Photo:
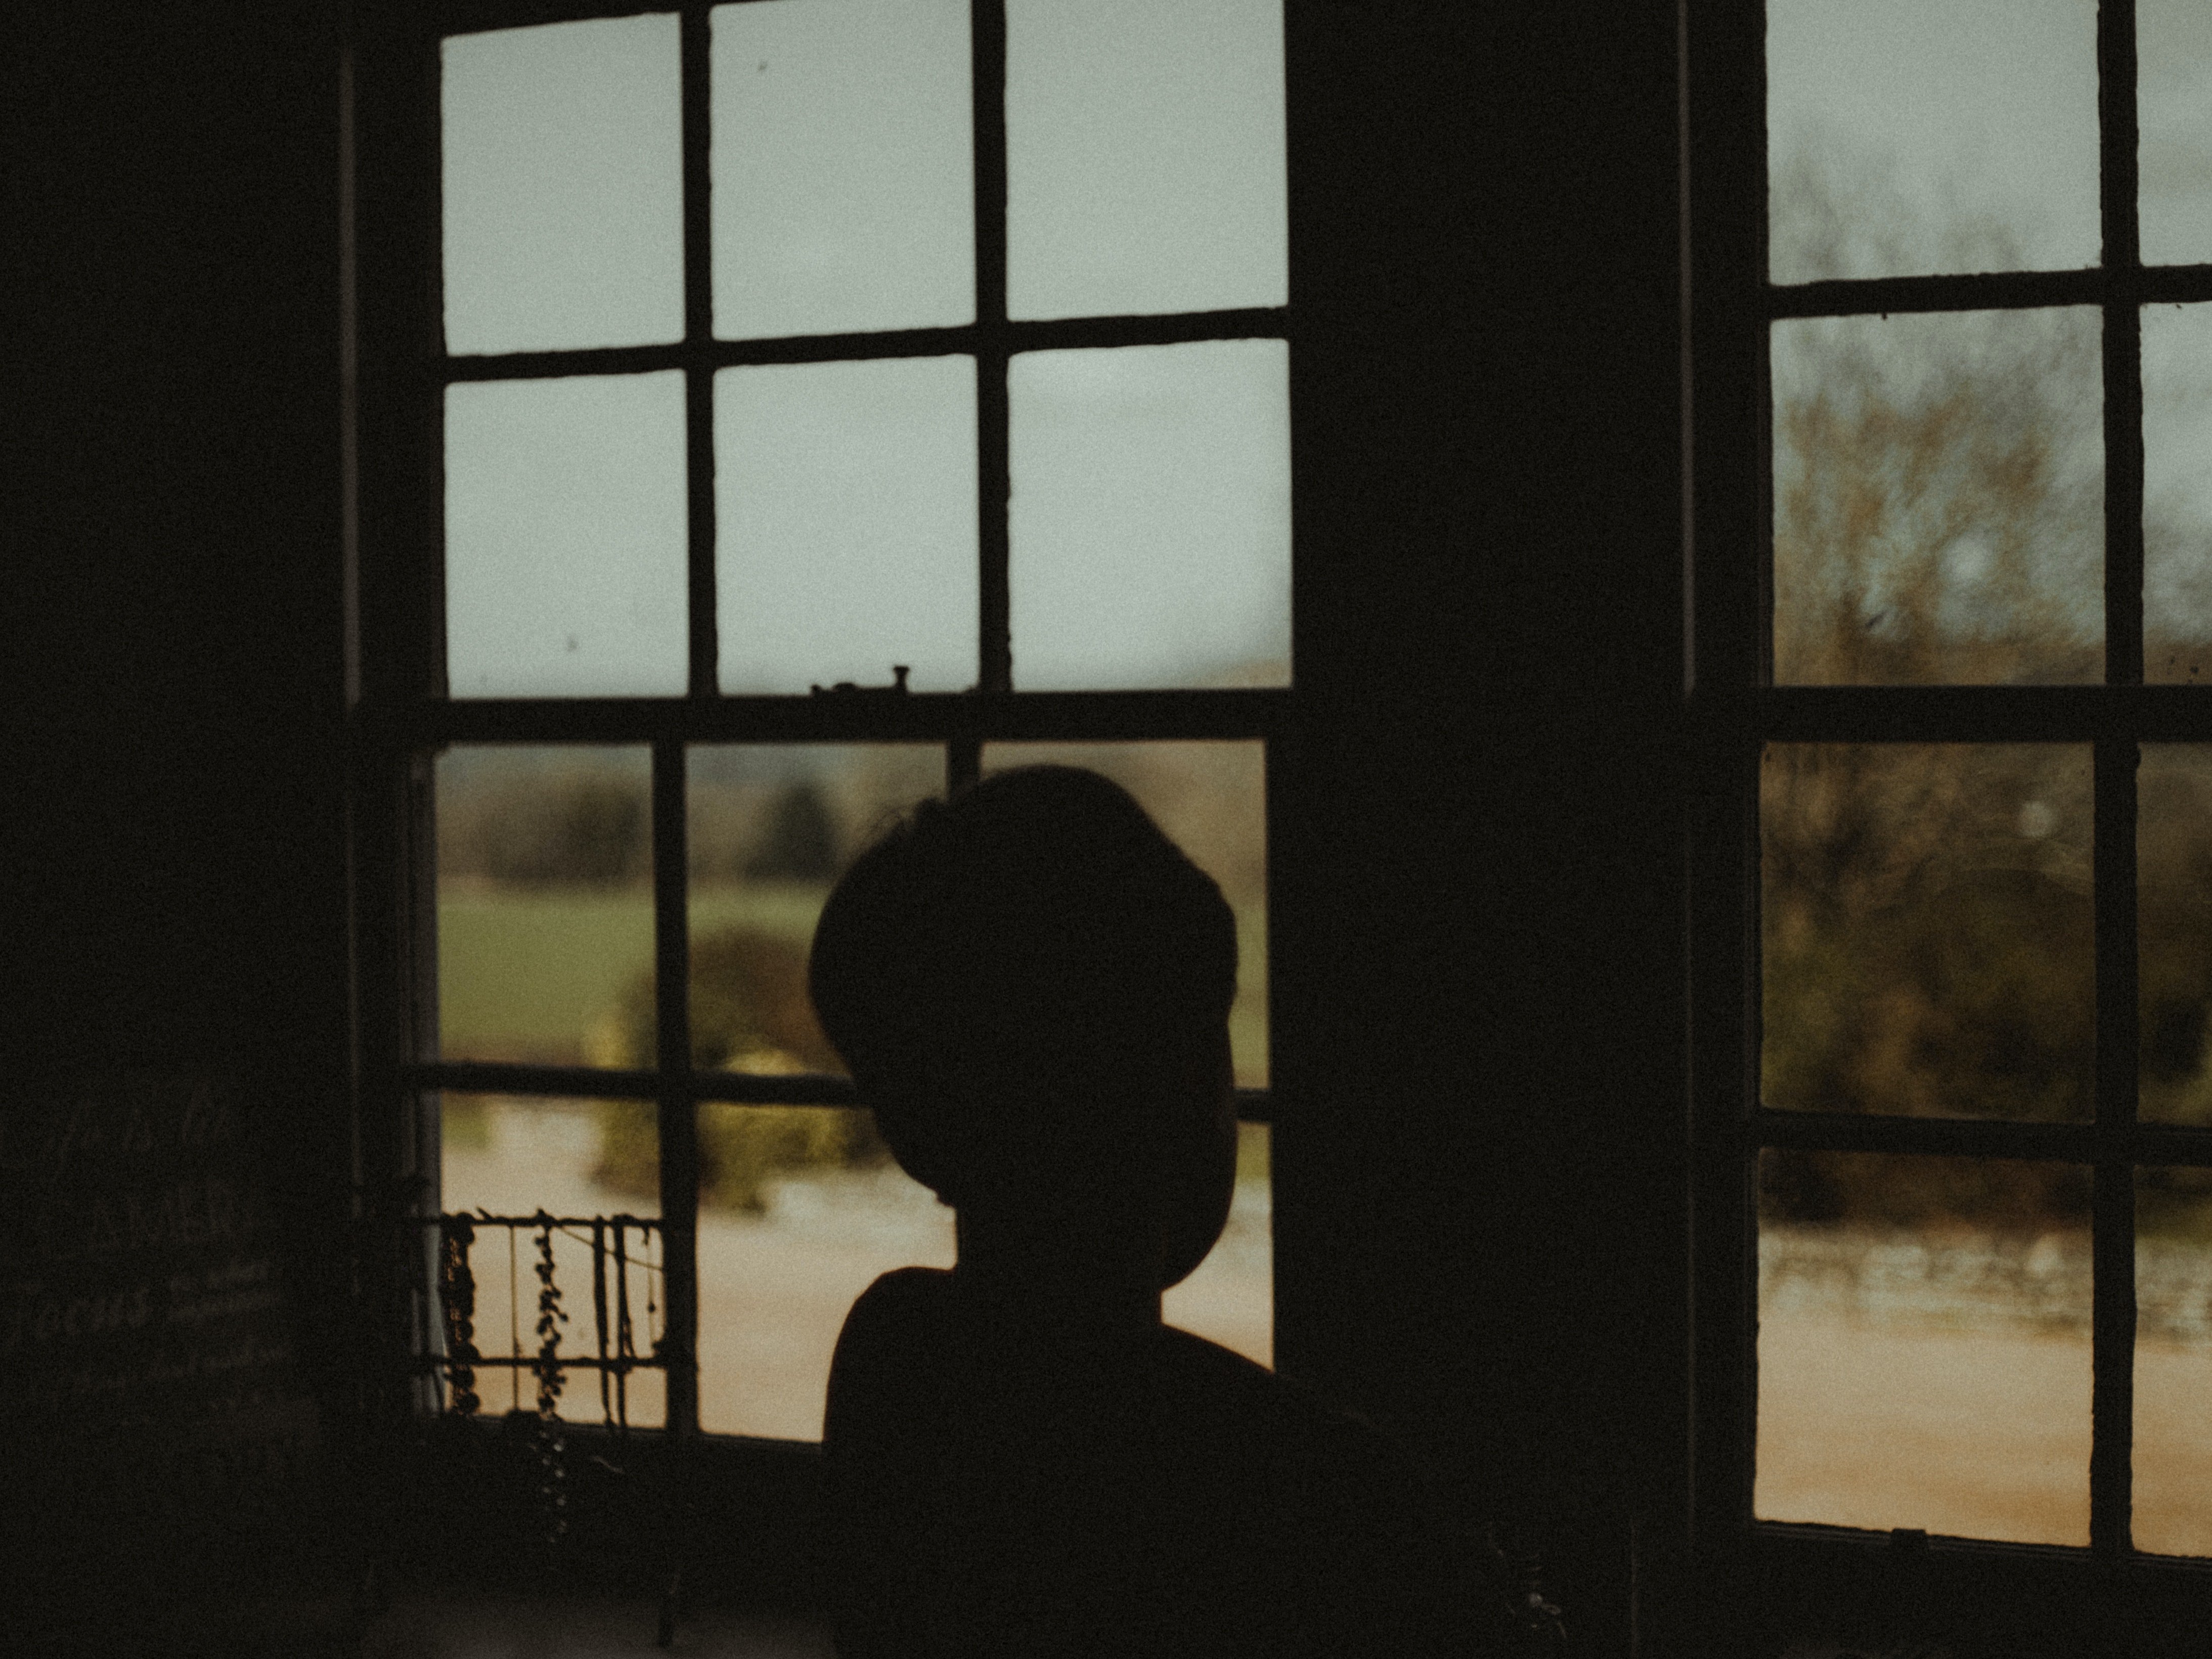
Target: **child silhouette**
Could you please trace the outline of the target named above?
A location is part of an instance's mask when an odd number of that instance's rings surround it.
[[[1237,966],[1234,918],[1219,892],[1116,784],[1079,769],[1035,767],[995,775],[945,803],[926,802],[856,860],[826,903],[813,943],[810,986],[824,1031],[847,1062],[898,1163],[956,1210],[957,1265],[949,1272],[908,1267],[878,1278],[849,1312],[833,1359],[824,1427],[842,1655],[1435,1655],[1504,1650],[1504,1617],[1389,1441],[1249,1359],[1161,1322],[1161,1293],[1192,1273],[1222,1233],[1234,1188],[1236,1127],[1227,1024]]]

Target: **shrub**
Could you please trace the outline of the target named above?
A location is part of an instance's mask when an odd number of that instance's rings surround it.
[[[816,1019],[805,988],[805,951],[791,939],[740,926],[694,939],[689,999],[693,1065],[703,1069],[736,1069],[770,1074],[842,1070]],[[701,1107],[698,1122],[702,1200],[711,1204],[759,1213],[765,1207],[764,1183],[775,1174],[866,1166],[888,1158],[870,1113],[856,1109],[711,1103]],[[648,1102],[609,1102],[600,1107],[600,1152],[594,1179],[617,1191],[650,1196],[659,1191],[655,1108]],[[657,1030],[652,975],[635,978],[621,998],[610,1063],[650,1066],[656,1053]]]

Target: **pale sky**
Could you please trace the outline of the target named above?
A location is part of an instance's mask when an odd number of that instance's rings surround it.
[[[2009,242],[2022,268],[2087,268],[2100,260],[2094,0],[1768,0],[1769,130],[1778,226],[1788,219],[1791,159],[1814,157],[1841,200],[1856,206],[1829,251],[1841,250],[1841,268],[1810,268],[1808,240],[1778,234],[1771,251],[1774,281],[1990,270],[1991,247]],[[2146,599],[2151,618],[2212,629],[2212,307],[2156,307],[2145,313],[2144,331],[2146,482],[2149,522]],[[2212,4],[2203,0],[2138,0],[2141,231],[2144,259],[2153,263],[2212,263]],[[1875,331],[1901,337],[1910,331],[1893,324]]]
[[[1052,689],[1197,684],[1288,654],[1288,360],[1281,342],[1236,342],[1018,357],[1012,371],[1012,586],[1016,685]],[[1279,5],[1273,0],[1009,0],[1009,311],[1021,318],[1281,305],[1286,295]],[[961,324],[975,316],[965,0],[765,0],[713,13],[714,331],[727,339]],[[911,664],[915,690],[962,690],[975,680],[975,374],[964,357],[723,371],[715,387],[721,685],[726,691],[803,691],[811,681],[887,682],[891,662]],[[682,336],[677,23],[659,15],[457,37],[444,46],[446,323],[448,349],[464,354],[673,342]],[[672,374],[454,386],[447,412],[449,667],[454,695],[671,695],[685,684],[683,386]]]

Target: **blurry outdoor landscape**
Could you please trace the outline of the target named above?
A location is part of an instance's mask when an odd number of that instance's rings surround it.
[[[1759,1381],[1755,1512],[1769,1518],[2085,1545],[2090,1437],[2090,1170],[2033,1161],[1768,1151],[1759,1164]],[[1762,1098],[1778,1109],[2081,1121],[2093,1115],[2095,1028],[2091,751],[2087,744],[1771,744],[1761,760]],[[2104,678],[2102,405],[2099,313],[2060,310],[1786,320],[1772,325],[1773,680],[1799,684],[2092,684]],[[2089,263],[2054,225],[2074,204],[2057,184],[2047,204],[1976,196],[1990,175],[1883,162],[1878,119],[1852,132],[1789,119],[1791,89],[1836,74],[1833,62],[1782,63],[1801,32],[1845,27],[1839,14],[1784,4],[1792,23],[1769,40],[1776,72],[1771,264],[1781,281]],[[2197,1170],[2139,1170],[2134,1538],[2155,1553],[2212,1553],[2212,1185]],[[2212,745],[2146,745],[2139,776],[2141,1103],[2146,1121],[2212,1125],[2206,1018],[2212,1010]],[[2212,662],[2212,308],[2164,308],[2144,318],[2147,678],[2190,681]]]
[[[437,768],[441,1052],[459,1058],[647,1068],[655,1053],[648,763],[641,749],[482,747],[448,750]],[[830,1346],[851,1303],[877,1274],[904,1264],[951,1265],[951,1213],[892,1165],[866,1110],[706,1103],[700,1108],[702,1425],[713,1431],[817,1438]],[[944,750],[933,745],[728,745],[694,749],[690,760],[690,1024],[695,1065],[771,1075],[843,1070],[815,1023],[804,979],[813,924],[834,878],[894,814],[944,787]],[[656,1214],[658,1146],[651,1103],[446,1096],[442,1207],[504,1214]],[[1231,1034],[1240,1084],[1267,1081],[1264,775],[1258,743],[991,745],[984,769],[1049,761],[1090,766],[1127,786],[1193,859],[1220,881],[1237,916],[1242,964]],[[1240,1145],[1238,1193],[1227,1235],[1198,1273],[1167,1297],[1168,1320],[1271,1364],[1272,1293],[1266,1129],[1245,1125]],[[485,1234],[478,1263],[478,1347],[500,1353],[512,1328],[530,1350],[533,1309],[514,1307],[503,1241]],[[556,1270],[573,1306],[591,1274],[589,1246],[556,1238]],[[600,1413],[596,1391],[572,1382],[563,1414],[589,1421]],[[648,1377],[631,1391],[631,1421],[654,1421],[660,1395]],[[517,1279],[526,1305],[536,1292],[526,1246]],[[486,1384],[488,1406],[507,1404],[502,1378]]]

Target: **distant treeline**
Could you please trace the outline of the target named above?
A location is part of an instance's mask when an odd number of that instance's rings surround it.
[[[1761,1095],[1778,1109],[2085,1121],[2094,1115],[2097,1023],[2091,757],[2088,744],[1772,744],[1762,763]],[[1775,325],[1772,350],[1772,676],[1778,684],[2091,684],[2104,679],[2104,495],[2100,331],[2094,311],[2056,309],[1793,320]],[[2212,747],[2147,747],[2138,777],[2140,1109],[2148,1121],[2212,1123],[2205,1052],[2212,994]],[[1762,1159],[1761,1206],[1779,1222],[2037,1229],[2087,1224],[2091,1184],[2086,1167],[2039,1162],[1771,1152]],[[1778,161],[1771,231],[1778,265],[1802,279],[1882,270],[2007,269],[2020,264],[1999,228],[1964,218],[1937,232],[1885,192],[1880,167],[1808,150]],[[2145,619],[2148,677],[2187,680],[2212,659],[2212,587],[2187,573],[2212,576],[2212,532],[2202,502],[2163,493],[2144,504],[2159,580]],[[2178,1225],[2184,1182],[2152,1171],[2143,1187],[2146,1224]]]
[[[452,792],[439,801],[439,853],[441,875],[522,887],[623,885],[649,881],[652,866],[650,795],[644,781],[618,773],[580,766],[501,780],[476,789]],[[695,878],[827,882],[838,870],[844,838],[822,787],[802,779],[755,793],[765,798],[743,802],[745,834],[717,837],[693,849],[690,862]]]

